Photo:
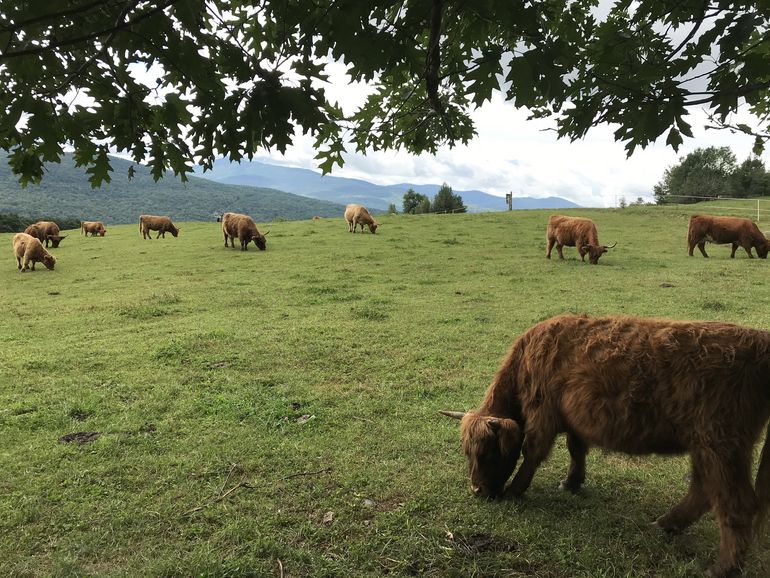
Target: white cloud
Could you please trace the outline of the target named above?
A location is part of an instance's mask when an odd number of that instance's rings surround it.
[[[511,190],[515,196],[561,196],[584,206],[601,207],[614,206],[622,195],[630,202],[640,196],[651,201],[653,187],[662,177],[665,168],[677,163],[679,158],[700,147],[729,146],[741,162],[751,154],[752,141],[749,137],[731,134],[727,131],[706,130],[707,119],[703,110],[691,111],[690,120],[695,138],[685,140],[678,153],[665,145],[665,137],[645,149],[639,149],[628,159],[623,144],[614,140],[612,127],[602,126],[591,130],[585,139],[574,142],[558,139],[547,120],[527,120],[528,112],[517,109],[498,96],[473,113],[479,135],[466,146],[444,147],[435,156],[427,154],[415,156],[402,152],[372,152],[365,156],[353,153],[345,155],[345,167],[334,169],[333,175],[361,179],[380,184],[411,182],[417,184],[448,182],[455,190],[476,189],[501,196]],[[295,145],[283,156],[278,153],[260,155],[261,160],[315,169],[317,165],[311,139],[298,134]],[[359,86],[349,89],[339,82],[327,90],[347,103],[363,97],[367,90]],[[768,153],[763,158],[768,165]]]

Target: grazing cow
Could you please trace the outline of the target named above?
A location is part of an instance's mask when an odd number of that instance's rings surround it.
[[[51,221],[39,221],[28,226],[23,232],[30,235],[45,243],[45,247],[49,247],[49,240],[53,249],[58,247],[62,239],[66,238],[66,235],[60,235],[60,230],[57,224]]]
[[[321,220],[321,217],[316,215],[312,217],[312,220]]]
[[[747,253],[750,258],[754,258],[751,249],[755,248],[759,257],[765,260],[770,249],[770,242],[752,220],[746,218],[699,215],[690,216],[688,231],[688,244],[689,256],[693,256],[693,251],[696,244],[704,257],[708,257],[704,247],[707,241],[719,244],[732,244],[731,258],[735,257],[736,250],[740,245]]]
[[[634,454],[691,454],[690,488],[680,503],[654,523],[665,531],[680,532],[712,508],[720,528],[721,542],[718,558],[710,573],[715,577],[724,578],[739,570],[755,529],[766,513],[770,502],[770,430],[762,454],[754,487],[750,479],[753,448],[770,416],[770,332],[719,322],[692,322],[626,317],[597,317],[562,315],[544,321],[527,330],[514,343],[490,385],[480,408],[467,413],[441,412],[461,419],[462,446],[469,462],[472,491],[480,496],[521,495],[529,486],[537,467],[547,456],[558,433],[565,432],[571,463],[560,488],[576,492],[585,480],[585,456],[591,445]],[[523,461],[506,491],[505,486],[522,452]]]
[[[85,234],[87,237],[89,233],[93,236],[100,235],[98,236],[104,237],[106,233],[106,229],[101,221],[82,221],[80,224],[80,228],[81,234]]]
[[[357,225],[360,225],[362,234],[364,230],[364,225],[368,226],[371,233],[374,234],[379,225],[373,218],[369,212],[364,206],[356,204],[347,204],[344,216],[349,226],[349,232],[355,233]]]
[[[16,233],[12,239],[13,247],[19,270],[24,272],[30,269],[31,262],[31,270],[35,271],[35,266],[36,262],[42,262],[47,269],[53,270],[57,259],[45,249],[39,239],[26,233]]]
[[[611,246],[601,245],[599,244],[596,226],[591,219],[554,215],[549,218],[547,230],[547,252],[546,257],[550,259],[553,246],[555,245],[560,259],[564,259],[562,250],[563,246],[576,246],[583,262],[586,254],[588,254],[590,263],[596,265],[600,257],[610,249],[615,247],[616,243]]]
[[[177,237],[180,229],[173,224],[170,217],[166,216],[141,215],[139,221],[139,230],[144,239],[151,239],[150,231],[158,231],[156,238],[163,236],[165,239],[165,232],[169,232],[175,237]]]
[[[228,245],[228,238],[232,247],[234,248],[234,237],[239,238],[242,251],[246,251],[249,242],[252,240],[259,250],[266,250],[266,235],[270,233],[267,231],[264,235],[259,232],[252,218],[246,215],[227,212],[222,215],[221,220],[223,234],[226,248]]]

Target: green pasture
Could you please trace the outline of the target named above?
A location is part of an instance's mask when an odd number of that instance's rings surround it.
[[[581,263],[574,248],[565,248],[566,261],[544,259],[547,210],[465,215],[383,216],[377,234],[349,234],[343,218],[258,224],[269,231],[267,251],[225,249],[217,222],[184,222],[178,238],[143,241],[136,225],[112,226],[104,238],[84,238],[73,230],[56,250],[57,270],[17,273],[9,234],[0,235],[0,491],[0,576],[279,576],[584,577],[700,577],[718,547],[718,530],[711,514],[680,536],[668,537],[648,526],[686,490],[687,458],[633,457],[593,450],[589,455],[587,485],[578,496],[556,490],[568,464],[562,439],[522,500],[486,501],[471,496],[457,422],[439,415],[438,410],[475,408],[510,344],[524,329],[554,314],[576,312],[725,320],[770,330],[770,262],[738,255],[730,260],[728,247],[709,246],[710,259],[687,256],[685,238],[689,214],[720,212],[713,205],[563,211],[595,219],[603,243],[618,245],[595,266]],[[746,575],[767,577],[770,567],[767,536],[753,545]],[[100,432],[96,440],[64,443],[60,437],[79,432]],[[746,217],[757,202],[746,201]]]

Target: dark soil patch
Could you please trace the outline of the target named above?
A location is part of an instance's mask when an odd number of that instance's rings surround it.
[[[63,443],[77,442],[83,444],[93,442],[101,436],[101,432],[75,432],[73,433],[67,434],[59,438],[58,442]]]

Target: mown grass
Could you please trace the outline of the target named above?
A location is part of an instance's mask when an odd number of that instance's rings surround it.
[[[555,490],[568,462],[561,440],[523,500],[488,502],[471,497],[456,422],[437,415],[437,410],[475,408],[509,345],[522,330],[547,317],[564,312],[653,315],[689,319],[719,319],[770,329],[770,263],[740,254],[731,261],[727,247],[711,247],[712,259],[686,256],[685,236],[690,207],[568,211],[595,219],[603,242],[619,244],[594,267],[580,263],[573,248],[564,262],[544,260],[546,211],[444,216],[385,217],[377,235],[350,235],[342,219],[272,223],[267,252],[226,250],[216,223],[183,223],[179,238],[143,241],[134,226],[112,227],[105,238],[68,237],[54,253],[60,258],[55,272],[17,273],[8,235],[0,235],[0,247],[5,247],[0,287],[0,567],[5,576],[279,576],[279,559],[287,576],[394,576],[699,577],[716,552],[719,533],[710,514],[680,537],[668,538],[647,526],[686,490],[687,458],[631,457],[594,450],[589,456],[589,479],[583,492],[575,497]],[[770,561],[764,536],[753,547],[746,575],[766,576]],[[73,432],[101,432],[94,442],[59,443],[59,438]]]

